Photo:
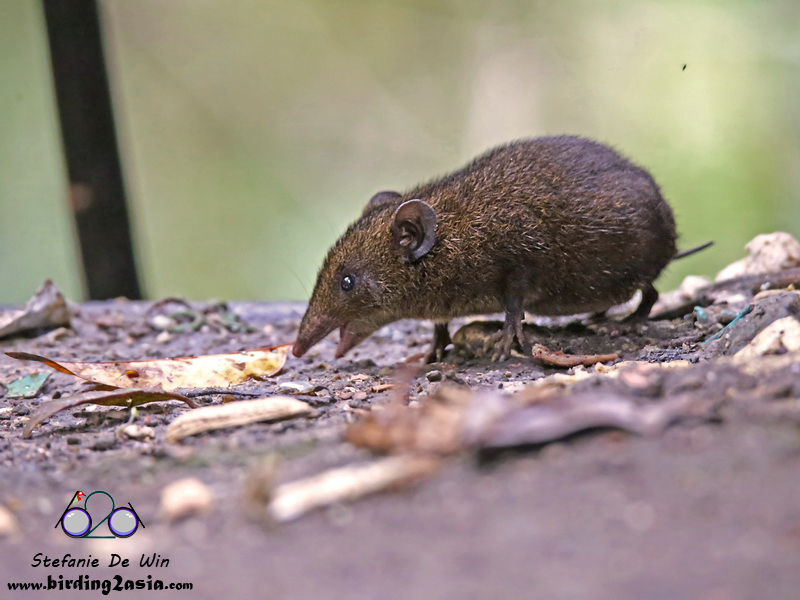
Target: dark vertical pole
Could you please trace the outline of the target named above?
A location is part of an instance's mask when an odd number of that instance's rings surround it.
[[[75,218],[88,291],[90,299],[103,299],[119,296],[126,296],[133,299],[141,297],[134,259],[124,188],[115,132],[110,92],[103,53],[98,7],[95,0],[43,0],[57,102],[70,185],[69,198]]]

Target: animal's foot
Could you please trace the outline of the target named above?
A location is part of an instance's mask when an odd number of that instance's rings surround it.
[[[509,324],[507,320],[502,329],[494,334],[488,337],[484,345],[484,354],[491,354],[491,361],[496,362],[504,361],[510,357],[512,349],[516,348],[525,353],[526,343],[522,327],[522,322]]]
[[[430,349],[426,353],[424,359],[425,363],[428,364],[440,362],[443,362],[447,352],[445,348],[432,345]]]
[[[634,325],[647,322],[648,320],[648,316],[644,316],[640,314],[637,315],[635,312],[624,317],[619,323]]]
[[[642,297],[639,305],[636,310],[626,317],[625,316],[624,322],[632,322],[634,323],[647,321],[652,307],[659,297],[658,291],[654,288],[652,284],[647,284],[642,289]]]
[[[587,320],[589,324],[602,323],[609,320],[608,316],[605,310],[597,311],[593,313],[589,316]]]

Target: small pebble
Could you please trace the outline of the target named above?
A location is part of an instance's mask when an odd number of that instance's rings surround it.
[[[442,372],[439,370],[432,370],[426,373],[426,378],[431,382],[438,382],[442,380]]]
[[[19,530],[18,522],[13,513],[4,506],[0,504],[0,538],[7,537],[16,534]]]
[[[162,315],[156,315],[150,320],[150,324],[154,329],[161,330],[166,330],[171,328],[175,326],[175,321],[169,317]]]
[[[368,398],[368,394],[367,393],[363,391],[359,391],[353,395],[353,400],[357,401],[359,402],[364,401]]]
[[[140,440],[153,439],[155,434],[155,430],[151,427],[134,424],[125,425],[121,430],[121,434],[133,440]]]
[[[19,404],[12,410],[12,414],[18,416],[22,416],[30,414],[31,410],[27,405],[23,404]]]
[[[278,387],[278,391],[283,393],[307,395],[313,393],[315,387],[308,382],[287,381],[279,384]]]
[[[161,493],[160,514],[170,523],[191,516],[196,516],[209,512],[213,506],[213,498],[210,489],[197,478],[186,478],[173,483],[164,488]]]
[[[695,306],[693,312],[697,322],[701,324],[706,324],[709,320],[709,316],[707,312],[703,307],[699,306]]]
[[[619,378],[628,388],[638,395],[649,397],[654,397],[659,396],[662,390],[663,380],[661,374],[647,367],[640,367],[638,368],[629,368],[621,371]]]
[[[344,387],[341,391],[337,391],[335,394],[336,398],[342,400],[348,400],[353,397],[356,392],[355,388],[349,387]]]
[[[317,394],[318,395],[307,398],[302,399],[311,406],[316,407],[323,406],[332,402],[336,399],[328,394],[323,395]]]
[[[75,436],[68,436],[66,439],[66,443],[69,445],[80,445],[81,441],[79,437]]]

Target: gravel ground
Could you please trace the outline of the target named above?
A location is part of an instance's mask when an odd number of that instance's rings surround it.
[[[54,372],[36,398],[22,400],[0,395],[0,502],[6,516],[0,520],[0,598],[89,597],[87,591],[7,591],[7,583],[79,578],[136,580],[192,583],[192,590],[158,592],[161,597],[365,598],[481,598],[496,597],[744,600],[752,598],[797,599],[800,592],[800,360],[783,349],[766,361],[733,362],[730,357],[773,320],[797,313],[798,293],[785,292],[759,298],[748,315],[727,328],[717,341],[704,344],[748,304],[713,305],[677,319],[636,324],[566,320],[531,325],[528,330],[542,345],[572,353],[620,352],[621,360],[654,363],[687,360],[681,368],[664,370],[650,380],[605,377],[592,367],[576,369],[588,375],[569,388],[578,394],[614,394],[647,406],[687,397],[687,413],[667,430],[645,437],[603,427],[545,443],[487,453],[468,450],[448,455],[437,473],[415,485],[347,503],[337,503],[289,523],[269,524],[254,518],[247,488],[263,469],[265,457],[282,457],[274,475],[280,483],[372,459],[370,452],[342,441],[342,430],[353,415],[388,402],[394,391],[372,389],[391,382],[401,360],[426,349],[432,327],[413,321],[395,323],[369,338],[343,359],[333,360],[334,339],[326,340],[301,359],[290,358],[279,376],[239,386],[265,397],[279,392],[281,383],[296,382],[315,392],[296,396],[314,409],[309,417],[206,433],[171,444],[163,442],[166,426],[186,409],[179,401],[141,406],[136,423],[154,428],[154,439],[132,440],[115,434],[130,416],[125,409],[83,406],[59,413],[34,430],[31,439],[21,439],[22,426],[41,403],[81,391],[75,377]],[[62,360],[126,360],[230,352],[293,340],[303,305],[235,304],[232,309],[253,331],[231,333],[212,318],[194,332],[167,334],[152,329],[152,304],[120,301],[77,306],[71,329],[0,341],[0,349],[31,352]],[[421,368],[408,390],[413,404],[446,385],[512,394],[539,379],[563,372],[519,355],[499,364],[470,353],[495,325],[478,322],[465,331],[446,362]],[[109,492],[119,506],[131,502],[146,526],[128,539],[70,539],[55,525],[76,490]],[[160,510],[162,489],[187,476],[201,480],[212,493],[207,513],[171,521]],[[0,382],[5,382],[48,368],[0,356]],[[38,556],[100,559],[98,567],[31,566]],[[168,567],[140,567],[141,556],[168,558]],[[114,554],[130,561],[130,567],[108,566]],[[219,394],[198,398],[200,404],[221,403]],[[128,590],[127,597],[147,597],[154,591]],[[211,315],[222,314],[218,306],[195,306]]]

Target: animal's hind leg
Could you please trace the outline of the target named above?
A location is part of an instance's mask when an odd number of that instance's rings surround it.
[[[446,347],[452,343],[448,329],[448,321],[434,323],[434,332],[431,346],[425,357],[425,363],[441,362],[446,354]]]
[[[658,292],[650,282],[645,287],[641,288],[642,293],[642,297],[639,305],[634,312],[624,319],[625,321],[640,320],[647,319],[653,306],[657,300],[659,296]]]
[[[600,311],[594,311],[588,318],[589,323],[597,323],[602,322],[608,319],[607,310],[602,310]]]

